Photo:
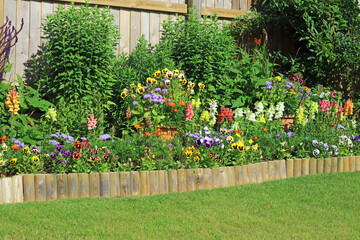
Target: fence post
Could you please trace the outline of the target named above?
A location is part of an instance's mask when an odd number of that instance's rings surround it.
[[[89,178],[89,192],[90,197],[100,197],[100,178],[99,173],[90,173]]]
[[[203,182],[204,186],[204,189],[212,189],[212,170],[208,168],[204,169],[203,173],[204,183]]]
[[[172,192],[178,192],[178,188],[177,171],[175,170],[169,170],[168,173],[168,178],[169,190],[170,194]]]
[[[78,173],[69,173],[68,176],[68,198],[78,198],[79,196],[79,188],[78,183],[79,185],[78,177]]]
[[[318,159],[317,160],[317,173],[320,174],[324,172],[324,159],[320,158]]]
[[[158,171],[153,170],[151,171],[150,172],[150,194],[153,195],[158,194],[160,193],[159,184],[159,175]]]
[[[189,12],[189,8],[193,8],[195,7],[199,17],[201,17],[201,0],[188,0],[187,6],[188,10],[188,14]]]
[[[140,195],[150,195],[150,180],[149,171],[141,171],[140,174]]]
[[[23,178],[24,196],[24,201],[35,201],[35,190],[34,175],[32,174],[25,174],[24,176],[23,174]]]
[[[360,156],[356,156],[355,159],[355,169],[356,171],[360,171]]]
[[[356,167],[355,164],[356,164],[355,161],[356,163],[355,156],[350,156],[349,159],[349,170],[350,172],[354,172]]]
[[[238,185],[242,184],[243,182],[242,170],[242,166],[235,166],[235,184]]]
[[[202,168],[198,168],[197,170],[196,168],[195,176],[195,180],[196,190],[203,189],[204,189],[204,170]]]
[[[331,172],[337,172],[337,171],[338,165],[337,167],[338,162],[336,157],[332,157],[334,158],[331,158]]]
[[[312,175],[317,173],[317,162],[316,158],[310,158],[309,163],[309,174],[311,174]]]
[[[186,171],[187,187],[187,191],[192,191],[196,190],[195,181],[195,176],[194,169],[187,169]]]
[[[2,204],[2,194],[3,196],[2,189],[2,178],[0,178],[0,195],[1,193],[0,200],[0,204]]]
[[[256,183],[262,183],[263,181],[262,166],[262,164],[260,163],[255,163],[256,175]]]
[[[80,173],[78,174],[78,178],[79,196],[80,198],[87,197],[91,196],[90,195],[89,180],[89,174],[87,173]]]
[[[46,201],[46,194],[45,179],[45,175],[43,174],[36,174],[35,177],[35,197],[36,201]]]
[[[13,194],[13,202],[16,203],[22,203],[23,201],[23,176],[21,175],[17,175],[12,177],[12,184],[13,190],[12,188]],[[1,193],[1,189],[0,187],[0,191]],[[1,205],[1,201],[0,199],[0,203]],[[0,183],[1,185],[1,180]]]
[[[308,158],[304,158],[303,160],[302,158],[302,175],[309,175],[309,160]]]
[[[161,194],[164,193],[168,193],[168,175],[167,171],[163,170],[160,170],[159,173],[159,191]]]
[[[119,172],[110,172],[109,181],[110,179],[110,196],[119,196],[120,194],[120,181]]]
[[[110,195],[110,177],[109,172],[102,172],[104,173],[100,173],[100,196],[107,197],[111,196]]]
[[[263,175],[262,177],[263,181],[269,181],[269,175],[268,166],[268,162],[263,162],[261,163],[262,169],[262,175]]]
[[[187,190],[186,178],[186,174],[185,169],[179,169],[178,171],[177,169],[178,185],[178,192],[186,192]]]
[[[13,203],[12,185],[12,181],[11,177],[6,177],[2,179],[2,194],[1,192],[2,202],[5,203]]]
[[[331,168],[332,160],[331,158],[325,158],[324,161],[324,173],[329,173],[331,172]]]
[[[287,159],[286,162],[286,174],[287,178],[293,177],[294,175],[294,160],[292,159]]]
[[[130,172],[120,172],[119,177],[120,175],[120,195],[123,196],[129,196],[131,195]]]
[[[294,159],[294,172],[293,176],[296,177],[298,177],[302,175],[302,159],[298,158],[300,159]]]

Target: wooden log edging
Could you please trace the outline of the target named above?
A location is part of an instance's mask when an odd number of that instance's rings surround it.
[[[166,193],[183,192],[206,189],[210,190],[215,188],[232,186],[251,183],[260,183],[271,180],[277,180],[294,177],[323,173],[353,171],[360,171],[360,156],[354,156],[350,157],[337,157],[320,159],[312,158],[279,160],[251,164],[239,166],[222,167],[210,169],[206,168],[192,169],[165,170],[130,172],[92,173],[48,174],[27,174],[4,178],[0,178],[0,204],[13,203],[19,203],[29,201],[48,201],[62,199],[92,197],[137,196],[142,196]]]

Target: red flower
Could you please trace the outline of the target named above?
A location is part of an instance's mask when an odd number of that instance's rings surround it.
[[[74,144],[74,148],[77,150],[81,150],[82,147],[82,143],[80,141],[76,141]]]
[[[258,140],[258,137],[253,137],[253,140],[256,141]]]
[[[73,153],[73,158],[76,160],[80,159],[81,155],[82,154],[78,151],[77,151]]]
[[[143,122],[139,125],[144,126],[146,124]]]
[[[155,134],[159,137],[161,137],[161,133],[159,132],[158,132]]]
[[[87,140],[85,140],[82,142],[82,146],[84,150],[88,149],[91,145]]]
[[[260,45],[261,43],[261,38],[257,39],[256,37],[254,40],[254,42],[255,44]]]
[[[150,137],[151,135],[152,137],[152,134],[148,132],[146,132],[145,135],[146,136]]]
[[[176,114],[178,111],[175,107],[173,110]]]
[[[21,148],[16,145],[12,145],[11,148],[15,150],[19,150]]]

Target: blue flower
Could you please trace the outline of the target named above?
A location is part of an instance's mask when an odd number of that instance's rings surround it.
[[[132,104],[134,105],[132,106],[136,106],[140,104],[136,101],[135,100]]]
[[[107,140],[111,138],[112,137],[108,134],[104,134],[99,137],[99,138],[103,140]]]
[[[279,139],[283,139],[282,138],[280,134],[278,134],[275,136]]]
[[[58,144],[56,140],[50,140],[49,144],[56,145]]]

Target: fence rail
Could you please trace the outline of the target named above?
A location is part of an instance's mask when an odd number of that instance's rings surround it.
[[[54,174],[27,174],[4,178],[0,179],[0,203],[18,203],[28,201],[49,201],[59,199],[66,199],[88,197],[136,196],[151,195],[175,192],[184,192],[205,189],[211,189],[251,183],[261,183],[267,181],[276,180],[313,174],[336,172],[347,172],[360,171],[360,156],[352,156],[350,157],[337,157],[322,159],[309,158],[301,159],[277,160],[240,166],[223,167],[211,169],[190,169],[147,171],[136,172],[86,173]]]

